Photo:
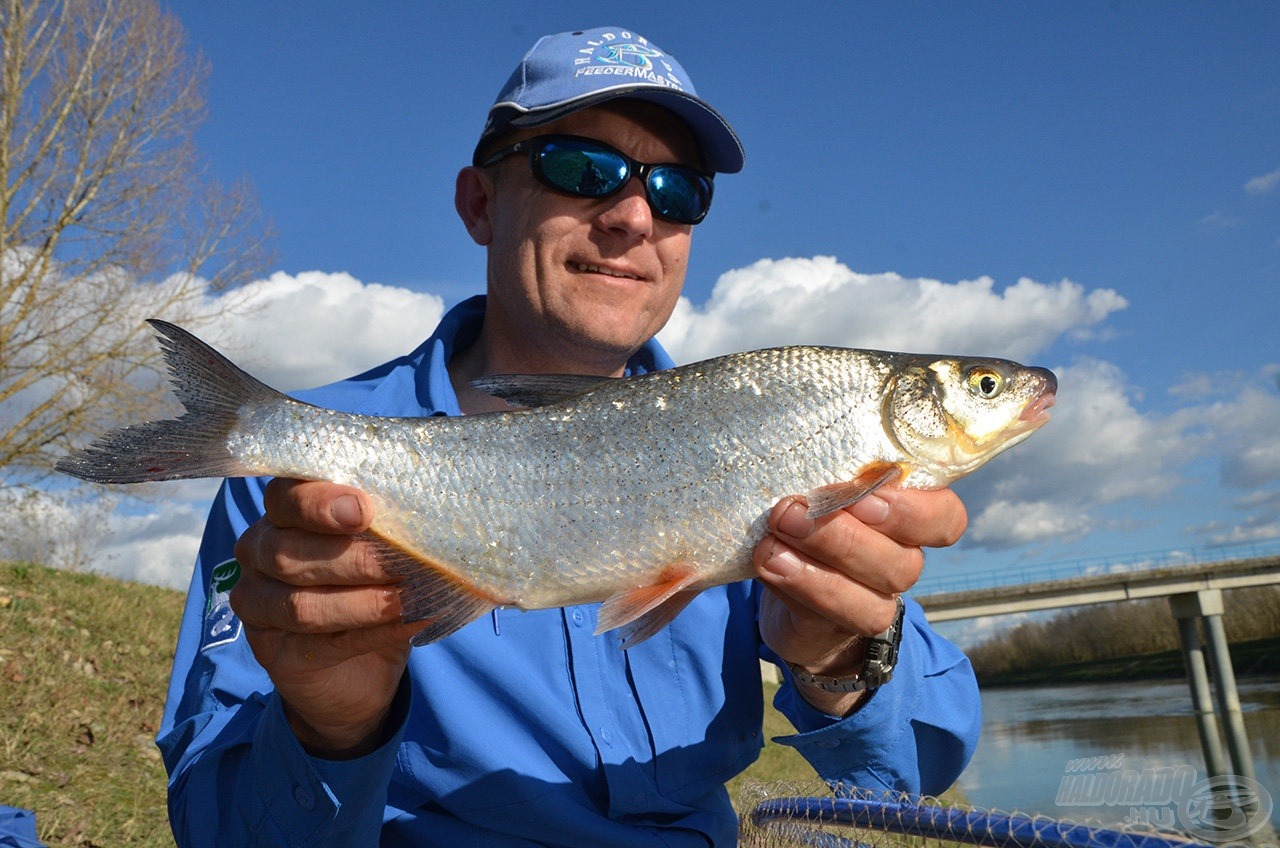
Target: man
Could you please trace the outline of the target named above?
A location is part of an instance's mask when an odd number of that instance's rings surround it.
[[[755,760],[761,745],[760,655],[788,669],[777,703],[801,732],[788,738],[824,776],[863,785],[939,792],[959,774],[977,737],[977,691],[964,656],[931,632],[913,603],[900,621],[897,595],[914,584],[922,568],[921,545],[950,545],[964,529],[964,509],[951,493],[889,491],[814,522],[794,497],[777,504],[754,558],[759,579],[705,591],[656,636],[625,652],[610,636],[594,637],[598,605],[534,611],[500,610],[437,642],[412,649],[408,640],[425,625],[402,623],[394,585],[361,535],[374,513],[364,493],[323,482],[232,480],[225,483],[211,512],[185,617],[160,742],[170,774],[170,812],[179,845],[732,845],[736,824],[723,783]],[[383,415],[471,414],[505,406],[469,385],[479,376],[519,371],[623,375],[672,365],[653,337],[669,317],[683,285],[692,231],[711,203],[711,173],[741,169],[741,144],[724,119],[697,96],[675,59],[626,29],[604,28],[543,38],[523,60],[494,105],[472,161],[456,179],[456,208],[472,239],[488,251],[487,295],[457,305],[418,351],[349,380],[301,395],[324,406]],[[864,638],[884,631],[901,635],[901,655],[891,680],[878,678]]]

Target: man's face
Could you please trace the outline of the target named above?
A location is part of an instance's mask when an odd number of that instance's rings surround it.
[[[571,197],[546,188],[534,179],[525,156],[516,154],[491,167],[494,188],[490,208],[492,229],[489,244],[489,303],[486,323],[531,357],[575,365],[576,369],[611,372],[666,323],[679,297],[685,277],[692,227],[655,218],[647,202],[642,181],[633,178],[622,190],[601,199]],[[580,111],[553,123],[506,137],[504,145],[524,138],[555,133],[585,136],[607,143],[640,162],[700,165],[696,146],[686,128],[665,110],[643,103],[625,101]]]

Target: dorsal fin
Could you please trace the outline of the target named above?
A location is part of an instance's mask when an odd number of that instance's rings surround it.
[[[593,375],[559,374],[503,374],[482,377],[470,382],[470,386],[493,396],[524,407],[538,407],[557,403],[586,393],[616,378]]]

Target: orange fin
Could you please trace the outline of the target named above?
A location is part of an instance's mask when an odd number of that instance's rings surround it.
[[[431,621],[429,625],[412,638],[412,645],[425,645],[445,637],[497,607],[499,603],[437,564],[409,552],[373,533],[365,533],[364,538],[374,542],[379,563],[388,575],[402,578],[397,587],[404,622]]]
[[[624,632],[624,647],[629,647],[651,636],[672,619],[698,591],[687,591],[698,576],[692,563],[681,561],[664,568],[660,581],[615,594],[601,604],[596,635],[613,629],[630,625]],[[679,599],[680,594],[688,594],[689,598]]]
[[[876,461],[863,466],[853,480],[836,483],[818,487],[806,494],[810,505],[806,516],[812,520],[851,505],[880,487],[903,476],[903,470],[899,464],[882,461]]]
[[[653,636],[668,624],[699,594],[701,590],[683,590],[673,595],[656,607],[633,621],[620,627],[617,631],[621,638],[620,648],[629,649]]]

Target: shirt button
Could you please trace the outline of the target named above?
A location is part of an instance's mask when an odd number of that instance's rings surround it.
[[[305,810],[309,811],[313,809],[315,805],[315,798],[313,793],[304,786],[300,785],[294,789],[294,798],[298,805]]]
[[[583,625],[585,617],[582,611],[576,609],[571,612],[571,618],[575,626],[581,627]]]
[[[607,746],[612,747],[612,738],[610,730],[606,727],[602,727],[600,730],[600,738]]]

